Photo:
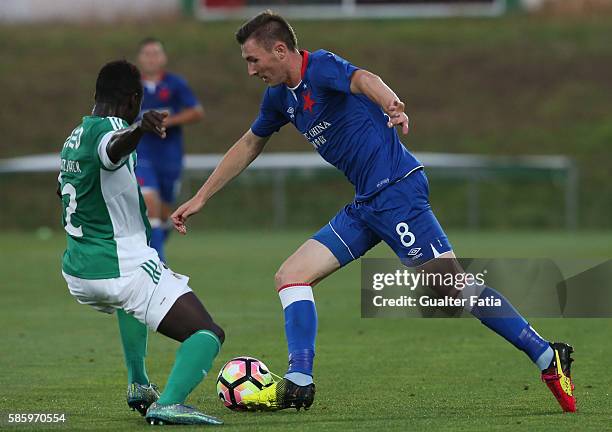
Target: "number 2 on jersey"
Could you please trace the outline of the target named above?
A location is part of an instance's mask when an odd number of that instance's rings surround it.
[[[65,229],[68,234],[74,237],[82,237],[83,235],[81,226],[77,227],[73,226],[71,221],[71,217],[76,211],[77,206],[76,197],[76,190],[74,186],[70,183],[66,183],[63,187],[61,191],[62,196],[67,194],[69,197],[69,202],[66,208],[65,225]]]

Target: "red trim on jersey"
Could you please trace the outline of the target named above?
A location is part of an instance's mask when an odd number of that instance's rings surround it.
[[[309,54],[310,54],[309,51],[303,50],[301,50],[300,53],[302,56],[301,76],[301,78],[303,78],[307,67],[308,66]]]
[[[284,285],[277,289],[277,292],[279,292],[283,290],[284,289],[297,286],[306,286],[311,287],[311,284],[307,283],[290,283],[292,284],[288,284]]]

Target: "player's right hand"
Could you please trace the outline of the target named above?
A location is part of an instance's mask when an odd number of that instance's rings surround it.
[[[180,233],[184,235],[187,233],[186,225],[185,224],[187,219],[192,215],[200,211],[204,204],[204,201],[200,199],[199,195],[196,195],[188,201],[181,205],[178,209],[174,211],[170,217],[176,230]]]
[[[144,112],[140,125],[143,131],[148,132],[154,133],[163,139],[166,137],[166,128],[163,123],[167,116],[168,116],[168,112],[160,112],[152,110]]]
[[[405,136],[409,131],[409,119],[405,111],[405,104],[398,100],[394,100],[391,105],[387,107],[386,112],[389,116],[389,120],[387,126],[390,128],[397,126],[401,127],[402,132]]]

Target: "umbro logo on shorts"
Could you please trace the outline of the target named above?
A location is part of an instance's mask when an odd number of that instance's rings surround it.
[[[414,256],[418,254],[420,252],[421,248],[413,248],[408,252],[407,256]]]

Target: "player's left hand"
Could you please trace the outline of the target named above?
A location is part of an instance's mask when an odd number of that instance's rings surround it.
[[[404,111],[405,107],[404,103],[398,100],[394,100],[392,104],[388,106],[386,111],[389,117],[387,125],[390,128],[397,126],[401,126],[402,132],[405,136],[409,131],[409,119]]]
[[[166,137],[166,127],[163,125],[164,121],[168,116],[168,112],[160,112],[151,110],[144,113],[140,122],[140,125],[143,131],[147,132],[151,132],[157,135],[163,139]]]

